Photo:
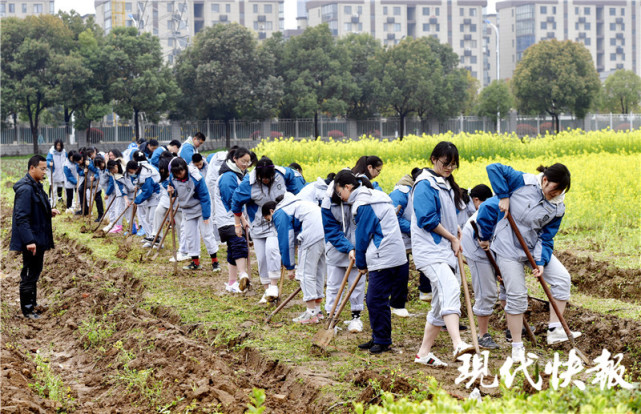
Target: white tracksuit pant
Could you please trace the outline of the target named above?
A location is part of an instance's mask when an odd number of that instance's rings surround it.
[[[431,303],[431,309],[427,316],[427,320],[431,325],[438,326],[446,326],[443,317],[452,314],[456,314],[461,315],[461,305],[460,301],[461,285],[461,280],[458,272],[455,273],[446,262],[439,262],[419,268],[428,278],[431,284],[433,297]]]
[[[296,273],[296,278],[300,283],[303,294],[303,300],[306,302],[313,300],[324,298],[324,291],[326,269],[325,254],[325,244],[323,238],[317,242],[303,249],[299,247],[299,261]]]
[[[218,252],[218,244],[215,239],[210,225],[205,225],[203,218],[200,216],[195,218],[182,220],[182,225],[184,244],[184,248],[189,256],[200,256],[200,243],[201,235],[209,255],[213,254]]]
[[[278,240],[276,236],[270,236],[265,238],[254,238],[254,248],[258,264],[261,285],[269,284],[271,279],[280,279],[281,257],[279,249]]]
[[[329,314],[335,301],[343,278],[347,270],[347,266],[336,266],[327,264],[327,283],[326,294],[325,311]],[[364,302],[366,281],[366,277],[361,277],[350,298],[350,305],[351,311],[362,311],[364,308]],[[348,278],[348,284],[346,285],[342,295],[346,295],[349,289],[352,285],[358,274],[358,269],[354,265]],[[337,305],[338,308],[342,299],[341,296]]]

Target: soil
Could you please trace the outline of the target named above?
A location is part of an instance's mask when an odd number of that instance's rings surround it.
[[[39,321],[29,321],[20,316],[18,293],[21,258],[15,253],[6,254],[0,265],[2,337],[2,412],[51,412],[56,411],[137,413],[159,411],[165,407],[174,412],[245,412],[253,387],[265,389],[267,413],[340,412],[351,410],[351,402],[378,403],[381,389],[400,396],[427,390],[428,384],[416,379],[431,375],[452,396],[465,400],[471,391],[454,382],[460,374],[444,350],[449,350],[448,335],[439,335],[437,354],[446,357],[450,367],[435,369],[413,363],[413,356],[420,344],[421,337],[402,334],[407,322],[393,318],[393,351],[376,357],[356,350],[355,344],[369,340],[369,328],[357,336],[340,332],[329,349],[329,353],[363,360],[362,367],[343,379],[329,369],[332,362],[325,358],[311,358],[309,363],[294,366],[267,356],[259,350],[238,345],[262,331],[251,328],[262,321],[262,315],[243,324],[244,333],[223,346],[214,347],[201,335],[197,335],[199,323],[184,324],[175,309],[169,307],[144,305],[145,286],[143,281],[122,268],[113,268],[109,262],[95,258],[90,248],[69,237],[58,237],[56,249],[45,254],[45,267],[39,285],[39,303],[48,307]],[[614,354],[624,353],[623,364],[636,382],[641,379],[641,322],[604,315],[569,305],[566,314],[571,329],[583,332],[576,345],[593,360],[605,348]],[[29,385],[36,382],[35,353],[44,356],[65,385],[69,397],[64,405],[41,396]],[[528,318],[540,344],[535,350],[544,360],[554,350],[570,351],[568,342],[550,349],[544,345],[548,314],[547,304],[531,300]],[[211,289],[214,284],[221,286],[226,277],[226,264],[223,271],[212,277],[211,272],[179,272],[174,278],[195,289]],[[348,401],[323,389],[346,381],[361,392]],[[494,337],[503,349],[492,353],[489,370],[497,372],[511,348],[503,338]],[[118,243],[120,258],[139,254],[139,249],[108,235],[95,243]],[[88,324],[98,324],[114,332],[98,342],[86,335]],[[505,330],[505,318],[498,308],[490,322],[494,330]],[[600,284],[579,286],[582,291],[603,296]],[[157,274],[170,275],[173,264],[153,264]],[[578,275],[568,256],[562,256],[576,283]],[[415,299],[417,278],[414,271],[411,280],[410,299]],[[500,396],[500,390],[481,388],[482,395]],[[4,214],[0,220],[0,226],[6,229],[11,216]],[[7,252],[9,235],[2,238],[2,251]],[[256,301],[260,293],[251,291],[247,300]],[[286,308],[277,319],[281,320],[293,310]],[[470,343],[469,330],[462,336]],[[314,330],[299,333],[311,337]],[[263,328],[276,329],[277,322]],[[303,304],[299,296],[293,304]]]

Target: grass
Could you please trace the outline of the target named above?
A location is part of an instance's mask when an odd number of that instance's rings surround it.
[[[59,411],[65,412],[73,408],[75,400],[70,393],[70,388],[65,386],[61,378],[52,371],[49,360],[38,352],[32,358],[33,362],[36,366],[36,370],[33,376],[35,382],[28,385],[40,396],[59,403],[60,407]]]

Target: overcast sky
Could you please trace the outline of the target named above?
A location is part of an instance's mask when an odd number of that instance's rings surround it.
[[[57,10],[67,11],[74,10],[82,15],[95,13],[94,2],[93,0],[55,0],[55,3]],[[296,0],[285,0],[285,29],[296,29]],[[488,13],[494,13],[497,0],[488,0]]]

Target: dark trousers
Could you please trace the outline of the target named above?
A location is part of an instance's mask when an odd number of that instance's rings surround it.
[[[86,179],[80,187],[79,200],[81,209],[84,203],[84,208],[83,215],[89,215],[90,201],[91,201],[89,197],[85,200],[86,195],[86,191],[85,189]],[[104,212],[104,207],[102,198],[101,194],[101,190],[98,190],[95,196],[94,204],[95,204],[98,212],[98,216],[101,217]]]
[[[249,253],[248,251],[247,240],[243,237],[238,237],[235,232],[235,227],[231,225],[220,227],[218,230],[221,242],[227,244],[227,262],[235,267],[237,259],[247,258]]]
[[[407,300],[408,294],[409,270],[405,275],[405,277],[399,277],[395,279],[393,283],[390,302],[390,306],[394,308],[399,309],[405,308]],[[407,255],[408,261],[409,264],[409,255]]]
[[[431,284],[429,280],[429,278],[427,278],[423,272],[419,271],[419,291],[423,293],[431,293],[432,291]]]
[[[20,296],[21,309],[24,315],[32,313],[37,305],[36,299],[37,293],[37,283],[43,268],[44,254],[44,250],[40,248],[36,248],[36,256],[27,250],[23,250],[23,267],[21,273],[21,279],[19,288]]]
[[[404,279],[406,284],[409,273],[409,263],[390,268],[369,272],[369,277],[368,288],[366,296],[366,302],[369,314],[370,324],[372,331],[372,339],[375,344],[388,345],[392,344],[391,335],[391,324],[390,297],[392,290],[398,279]]]
[[[98,217],[102,217],[104,213],[104,208],[101,190],[99,190],[96,194],[94,203],[96,206],[98,214]]]
[[[71,208],[73,201],[74,193],[74,189],[72,188],[67,188],[66,191],[66,205],[67,209]]]

